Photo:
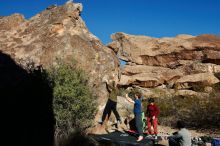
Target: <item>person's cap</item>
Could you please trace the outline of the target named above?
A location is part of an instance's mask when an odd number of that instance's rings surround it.
[[[154,102],[154,98],[149,98],[148,101],[150,103]]]

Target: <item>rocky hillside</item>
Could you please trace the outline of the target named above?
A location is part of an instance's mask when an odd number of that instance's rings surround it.
[[[94,90],[98,96],[99,104],[99,112],[95,120],[99,117],[104,107],[107,95],[106,87],[102,80],[120,78],[120,84],[127,87],[130,86],[141,88],[145,95],[157,96],[161,96],[161,93],[167,94],[186,95],[205,95],[212,91],[212,85],[219,83],[219,79],[215,76],[220,73],[220,37],[212,35],[191,36],[189,35],[180,35],[174,38],[154,38],[146,36],[136,36],[123,33],[116,33],[112,35],[113,42],[105,47],[97,37],[90,33],[80,15],[82,12],[82,5],[76,3],[68,2],[62,6],[50,6],[44,11],[27,20],[21,14],[15,14],[5,17],[0,17],[0,52],[7,54],[19,64],[26,65],[33,62],[37,66],[42,66],[46,68],[56,64],[60,60],[68,62],[75,58],[77,65],[88,73],[90,78],[90,85]],[[118,108],[121,115],[124,117],[121,111],[126,108],[130,109],[132,105],[128,107],[123,98],[119,98],[119,104]],[[118,57],[122,60],[128,62],[123,68],[119,69],[119,61]],[[0,85],[5,86],[4,75],[1,79]]]
[[[146,36],[137,36],[118,32],[112,35],[113,42],[107,45],[122,59],[128,63],[122,68],[121,75],[121,85],[130,86],[135,86],[141,88],[148,95],[154,93],[147,92],[153,89],[160,89],[167,94],[190,95],[197,95],[200,93],[204,93],[211,92],[212,88],[210,86],[219,82],[219,79],[215,75],[220,72],[220,37],[213,35],[203,35],[199,36],[183,35],[179,35],[174,38],[165,37],[163,38],[154,38]]]
[[[0,51],[9,55],[18,63],[24,65],[33,62],[36,66],[41,65],[46,68],[57,63],[57,60],[68,61],[75,59],[80,67],[88,73],[90,77],[90,84],[95,90],[99,97],[106,97],[107,93],[103,82],[103,77],[111,79],[118,77],[119,63],[118,59],[112,50],[103,45],[99,39],[91,33],[90,33],[80,15],[82,11],[82,5],[76,3],[68,2],[62,6],[56,6],[54,5],[50,6],[44,11],[27,20],[20,14],[15,14],[5,17],[0,17]]]

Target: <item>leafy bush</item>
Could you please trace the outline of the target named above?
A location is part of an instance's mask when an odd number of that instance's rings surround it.
[[[54,95],[53,103],[56,121],[56,129],[55,134],[58,141],[67,139],[73,133],[77,130],[81,131],[85,131],[85,129],[91,126],[94,116],[96,109],[96,101],[88,85],[88,79],[85,74],[81,69],[78,69],[74,63],[68,64],[61,63],[56,67],[51,68],[49,72],[49,76],[52,84],[53,90],[53,97]]]

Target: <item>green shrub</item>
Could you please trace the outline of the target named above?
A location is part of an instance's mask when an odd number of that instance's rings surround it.
[[[156,103],[159,107],[161,112],[159,118],[160,124],[165,125],[171,126],[175,125],[176,121],[178,120],[182,120],[186,122],[188,126],[192,127],[201,128],[219,128],[220,126],[220,98],[219,94],[209,94],[211,95],[207,98],[203,97],[198,97],[190,96],[186,97],[180,96],[174,96],[159,98],[155,98],[156,102]]]
[[[62,140],[69,138],[69,136],[77,130],[81,131],[85,131],[89,127],[91,126],[94,116],[96,109],[96,101],[94,96],[93,96],[89,86],[88,85],[88,79],[85,74],[81,69],[78,69],[74,63],[68,64],[61,63],[56,67],[50,68],[49,75],[51,82],[52,80],[53,94],[54,98],[53,101],[53,105],[56,121],[56,130],[55,132],[57,141]]]

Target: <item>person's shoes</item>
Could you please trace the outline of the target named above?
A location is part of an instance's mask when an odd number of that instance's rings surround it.
[[[122,123],[121,120],[117,120],[117,122],[115,124],[116,127],[119,131],[120,125]]]
[[[150,138],[150,139],[154,137],[151,135],[147,135],[146,138]]]
[[[117,120],[117,124],[122,124],[122,121],[121,120]]]
[[[98,121],[98,122],[101,126],[103,123],[102,121]]]
[[[142,141],[143,140],[143,136],[139,136],[137,140],[137,142]]]

